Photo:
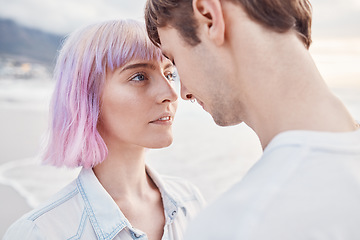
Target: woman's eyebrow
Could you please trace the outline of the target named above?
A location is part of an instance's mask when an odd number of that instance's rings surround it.
[[[126,66],[122,69],[120,73],[125,71],[127,70],[139,68],[148,68],[152,70],[156,70],[156,68],[153,64],[147,63],[138,63],[134,64],[131,64]]]

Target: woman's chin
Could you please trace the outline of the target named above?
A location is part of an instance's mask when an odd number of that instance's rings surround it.
[[[161,141],[157,141],[155,144],[155,142],[149,145],[148,148],[157,149],[165,148],[168,147],[172,144],[173,140],[172,136],[171,138],[167,139],[162,139]]]

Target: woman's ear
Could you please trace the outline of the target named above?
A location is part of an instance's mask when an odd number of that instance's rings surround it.
[[[193,0],[193,8],[195,21],[197,22],[198,27],[198,31],[200,39],[203,35],[213,41],[217,45],[221,45],[224,43],[225,35],[225,23],[224,19],[222,6],[220,0]]]

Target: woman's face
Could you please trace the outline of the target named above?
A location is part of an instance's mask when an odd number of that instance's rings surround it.
[[[105,142],[108,147],[124,145],[145,147],[146,148],[160,148],[169,146],[172,142],[173,138],[172,133],[172,125],[177,106],[177,95],[174,89],[174,80],[175,68],[169,60],[163,58],[162,61],[152,61],[134,60],[129,62],[124,66],[113,71],[108,71],[106,75],[103,91],[101,97],[100,112],[98,129]]]

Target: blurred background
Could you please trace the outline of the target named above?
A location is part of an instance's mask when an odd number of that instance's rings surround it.
[[[0,0],[0,197],[0,237],[11,223],[76,177],[79,170],[58,169],[40,165],[38,155],[42,137],[47,128],[49,102],[54,84],[51,77],[56,55],[63,38],[76,28],[103,20],[122,18],[132,18],[143,22],[143,8],[145,0],[31,0]],[[207,200],[211,201],[240,179],[261,155],[262,151],[256,135],[244,124],[232,127],[222,128],[215,125],[211,117],[197,105],[180,100],[179,108],[174,127],[175,139],[173,145],[165,149],[149,151],[149,163],[161,173],[187,178],[199,187]],[[356,119],[360,120],[360,0],[313,0],[313,43],[310,50],[320,71],[332,90],[345,104]]]

